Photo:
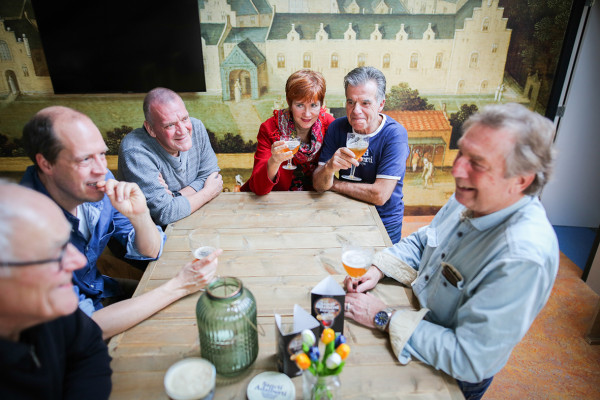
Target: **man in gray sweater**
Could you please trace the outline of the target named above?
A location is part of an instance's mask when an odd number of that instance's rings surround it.
[[[119,149],[118,172],[119,179],[137,183],[146,197],[152,218],[158,225],[166,225],[186,217],[217,196],[222,190],[223,182],[216,156],[211,146],[207,132],[201,121],[190,116],[181,97],[171,90],[164,88],[155,88],[146,95],[143,105],[145,120],[143,126],[129,133],[122,141]]]

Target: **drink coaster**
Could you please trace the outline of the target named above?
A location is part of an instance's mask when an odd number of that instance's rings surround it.
[[[271,371],[267,371],[256,375],[247,386],[247,396],[248,400],[295,400],[295,387],[291,379],[286,374]]]

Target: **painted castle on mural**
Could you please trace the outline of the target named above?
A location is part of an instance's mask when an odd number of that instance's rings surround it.
[[[403,84],[427,97],[434,108],[423,111],[404,111],[386,108],[385,112],[403,124],[408,129],[410,153],[407,163],[407,185],[427,186],[427,181],[419,178],[426,165],[433,170],[431,185],[445,194],[437,202],[442,204],[453,188],[447,171],[455,157],[456,150],[452,148],[454,117],[464,107],[479,107],[492,102],[518,101],[535,108],[541,80],[535,73],[519,84],[506,71],[512,32],[507,26],[506,9],[498,5],[501,0],[198,0],[203,61],[206,92],[194,94],[205,112],[196,115],[221,141],[238,134],[243,142],[251,144],[262,121],[270,115],[272,109],[286,107],[284,85],[290,74],[301,68],[310,68],[321,72],[328,83],[326,101],[328,108],[344,113],[343,77],[356,66],[371,65],[381,70],[387,78],[389,98],[393,87]],[[20,95],[45,95],[53,92],[35,19],[27,14],[30,4],[26,0],[8,8],[0,16],[0,96],[9,100]],[[113,126],[130,125],[131,116],[123,115],[121,120],[114,119]],[[445,172],[448,189],[441,188]]]
[[[497,0],[328,0],[198,0],[199,4],[207,93],[220,94],[225,102],[235,98],[235,84],[238,80],[242,98],[248,96],[255,99],[268,92],[280,92],[288,76],[299,68],[312,68],[323,73],[328,82],[341,82],[347,72],[356,66],[372,65],[382,70],[390,83],[405,82],[424,93],[455,94],[492,94],[503,83],[504,69],[511,34]],[[0,18],[0,94],[15,93],[33,94],[53,92],[49,76],[36,72],[41,68],[35,68],[27,35],[7,28]],[[332,93],[341,93],[341,88],[331,84]]]
[[[243,1],[199,0],[207,89],[208,93],[220,93],[225,102],[233,98],[235,81],[240,80],[242,95],[256,99],[267,91],[280,92],[289,74],[301,68],[311,68],[322,72],[328,82],[342,82],[344,75],[356,66],[371,65],[383,70],[389,83],[405,82],[424,93],[455,94],[493,94],[502,85],[507,54],[511,34],[497,0],[465,0],[447,1],[425,0],[335,1],[309,0],[299,1],[277,0],[249,0]],[[331,91],[341,93],[343,88],[332,85]]]

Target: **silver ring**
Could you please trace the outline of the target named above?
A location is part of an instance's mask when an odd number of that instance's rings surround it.
[[[345,311],[348,312],[350,311],[350,303],[345,303]]]

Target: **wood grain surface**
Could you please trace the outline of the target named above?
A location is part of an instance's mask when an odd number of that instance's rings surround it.
[[[200,228],[209,233],[219,234],[221,247],[224,251],[219,260],[218,274],[222,276],[236,276],[256,298],[260,330],[258,359],[246,372],[234,378],[217,377],[216,399],[246,399],[246,385],[259,372],[276,370],[276,342],[274,313],[282,315],[284,322],[290,322],[295,303],[310,312],[310,290],[329,274],[341,285],[345,275],[340,261],[342,242],[352,239],[378,251],[392,244],[374,207],[335,193],[293,192],[274,192],[264,197],[248,193],[223,193],[189,217],[170,225],[167,229],[168,238],[161,259],[149,264],[136,291],[136,296],[158,286],[174,275],[191,257],[187,236],[191,230]],[[164,375],[169,366],[182,358],[201,355],[194,307],[201,292],[181,299],[128,331],[113,338],[109,343],[113,371],[113,391],[110,399],[167,399],[163,386]],[[346,320],[343,329],[352,350],[341,376],[343,399],[463,399],[462,395],[454,380],[445,374],[415,360],[404,367],[395,359],[387,335]],[[373,291],[391,306],[410,307],[411,291],[395,282],[385,280]],[[296,398],[302,398],[302,378],[295,376]]]

